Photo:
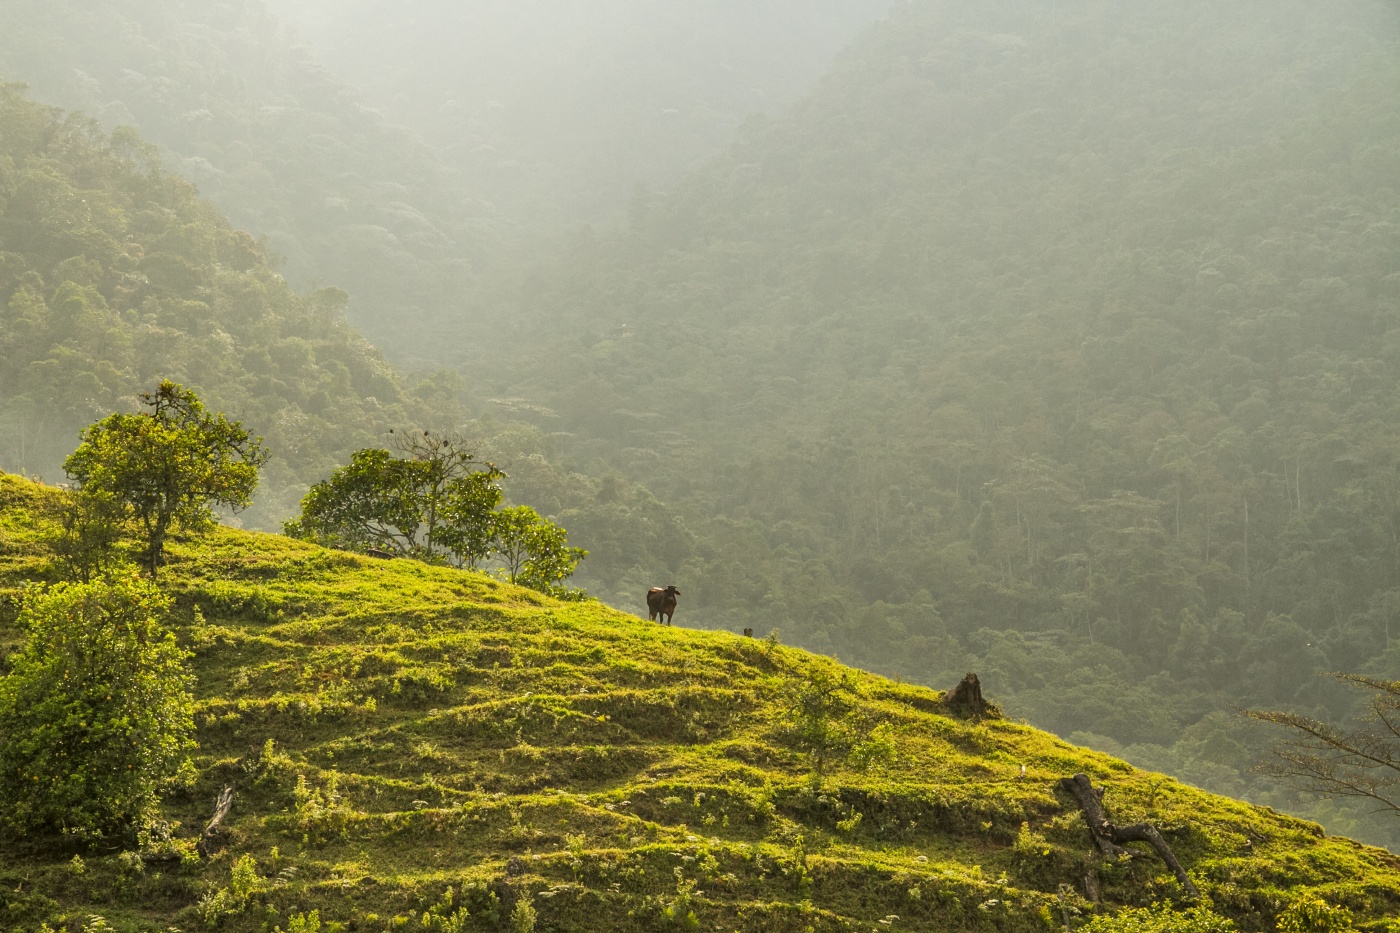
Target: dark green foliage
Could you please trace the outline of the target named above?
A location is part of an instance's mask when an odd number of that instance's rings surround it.
[[[506,475],[493,464],[480,462],[459,437],[435,437],[426,431],[395,435],[395,446],[402,457],[382,449],[356,450],[350,464],[335,471],[329,478],[313,486],[303,501],[301,517],[284,525],[289,535],[335,547],[358,550],[373,546],[400,555],[434,561],[445,560],[459,567],[474,567],[491,552],[493,511],[503,498],[499,482]]]
[[[258,475],[268,456],[257,437],[221,413],[209,414],[195,393],[167,380],[154,392],[141,395],[150,412],[132,415],[115,413],[84,430],[79,448],[65,460],[64,469],[78,485],[78,498],[94,496],[93,504],[85,508],[102,518],[119,502],[139,526],[145,542],[145,564],[154,578],[163,560],[166,538],[173,527],[195,530],[207,528],[213,521],[212,505],[237,512],[250,506]]]
[[[498,481],[505,474],[493,468],[475,471],[453,482],[446,488],[438,516],[440,523],[435,539],[458,567],[476,569],[493,554],[495,541],[497,510],[504,496]]]
[[[349,464],[334,471],[328,479],[314,485],[303,500],[301,517],[285,525],[287,535],[335,547],[358,550],[371,546],[387,549],[407,557],[423,549],[419,539],[423,518],[423,503],[419,495],[418,466],[414,461],[396,457],[386,449],[369,449],[354,452]]]
[[[61,832],[87,841],[128,836],[154,817],[160,789],[182,771],[193,744],[192,680],[184,664],[189,656],[163,626],[171,602],[152,585],[130,575],[115,575],[87,583],[34,587],[25,593],[18,622],[26,636],[0,686],[0,822],[8,832],[20,836]]]
[[[425,309],[462,306],[455,299],[487,254],[483,241],[498,224],[488,208],[459,195],[452,176],[414,136],[365,108],[360,95],[337,84],[308,58],[295,37],[257,0],[203,3],[186,0],[115,0],[95,6],[85,0],[16,0],[0,5],[0,80],[26,81],[42,99],[96,118],[108,129],[130,126],[163,148],[159,161],[194,184],[240,227],[267,237],[298,287],[330,282],[348,289],[357,325],[373,325],[376,344],[404,349],[439,338],[422,323]],[[295,372],[296,364],[327,337],[313,332],[280,335],[306,341],[286,346],[271,340],[257,373],[288,384],[312,382],[298,404],[322,390],[338,408],[337,389]],[[145,265],[191,287],[204,278],[198,259],[153,256]],[[358,392],[389,405],[394,397],[382,388]],[[210,390],[209,384],[171,373],[172,378]],[[348,359],[346,377],[364,378]],[[326,413],[308,407],[312,420]],[[191,303],[205,299],[185,293]]]
[[[109,490],[94,488],[67,497],[63,503],[59,527],[52,542],[53,551],[65,578],[87,584],[95,577],[115,569],[122,559],[119,545],[129,506]]]
[[[374,547],[396,555],[474,569],[493,557],[499,558],[501,575],[510,582],[562,596],[583,594],[563,587],[588,552],[568,545],[565,529],[539,515],[532,507],[520,505],[498,510],[503,495],[499,482],[506,475],[492,463],[480,464],[458,439],[435,438],[427,433],[399,436],[400,457],[384,449],[356,451],[349,464],[314,486],[303,500],[301,517],[284,525],[287,535],[350,551]]]

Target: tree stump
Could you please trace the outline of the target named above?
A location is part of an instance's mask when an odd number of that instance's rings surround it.
[[[946,706],[964,713],[973,720],[980,720],[986,718],[994,718],[997,714],[995,708],[984,700],[979,679],[975,673],[968,673],[953,689],[945,693],[942,702]]]
[[[1199,897],[1199,892],[1158,830],[1149,823],[1140,823],[1122,827],[1117,826],[1108,819],[1102,805],[1103,788],[1093,788],[1090,778],[1081,773],[1069,778],[1062,779],[1057,783],[1073,796],[1082,811],[1092,839],[1104,858],[1139,857],[1142,853],[1122,847],[1124,843],[1137,841],[1149,843],[1164,863],[1172,870],[1188,897],[1195,899]],[[1091,881],[1086,877],[1086,888],[1092,897],[1097,894],[1097,876]]]
[[[520,880],[525,873],[526,867],[522,859],[518,856],[511,856],[505,867],[503,875],[494,880],[492,888],[503,910],[507,913],[513,910],[519,898],[519,890]]]

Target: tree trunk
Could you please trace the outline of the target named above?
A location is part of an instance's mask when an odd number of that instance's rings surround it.
[[[1164,863],[1172,870],[1188,897],[1199,898],[1199,892],[1157,829],[1147,822],[1119,828],[1108,819],[1102,805],[1103,789],[1094,789],[1087,775],[1080,773],[1071,778],[1063,778],[1057,783],[1073,796],[1083,812],[1091,837],[1104,857],[1138,857],[1141,853],[1122,847],[1124,843],[1138,841],[1150,844]]]

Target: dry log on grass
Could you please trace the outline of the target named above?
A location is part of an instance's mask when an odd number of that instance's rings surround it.
[[[1106,815],[1102,804],[1103,788],[1095,789],[1087,775],[1080,773],[1060,780],[1059,784],[1074,797],[1084,815],[1091,837],[1104,857],[1138,857],[1143,853],[1123,847],[1127,842],[1145,842],[1151,845],[1161,859],[1173,872],[1187,895],[1194,899],[1199,897],[1199,892],[1158,830],[1149,823],[1138,823],[1123,827],[1116,826]],[[1097,889],[1097,877],[1091,885],[1086,878],[1086,888]]]
[[[213,816],[203,832],[196,848],[198,854],[202,857],[207,857],[217,851],[221,847],[220,828],[222,822],[230,812],[234,797],[234,790],[232,786],[226,786],[218,798]]]

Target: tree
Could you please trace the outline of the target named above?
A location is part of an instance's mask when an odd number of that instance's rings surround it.
[[[467,447],[463,439],[452,435],[433,436],[428,430],[395,434],[392,445],[413,466],[404,472],[411,484],[413,497],[420,504],[422,529],[426,549],[431,554],[438,553],[442,543],[439,539],[439,527],[455,486],[479,472],[487,475],[485,482],[490,483],[504,475],[492,464],[484,464],[485,470],[477,471],[473,468],[479,463],[473,450]],[[469,506],[462,518],[469,518],[474,513]],[[469,489],[462,498],[471,499]]]
[[[141,528],[146,542],[145,565],[153,578],[163,561],[166,539],[172,526],[196,530],[212,523],[212,505],[238,510],[248,507],[258,481],[258,470],[268,459],[259,439],[222,414],[209,415],[195,393],[167,379],[154,392],[141,395],[150,412],[135,414],[115,413],[84,430],[80,447],[64,461],[64,469],[85,495],[109,494],[124,505]]]
[[[456,566],[475,569],[493,553],[496,531],[496,511],[504,495],[498,480],[505,475],[492,465],[488,470],[476,471],[448,485],[439,516],[441,526],[437,532],[437,541],[452,558]]]
[[[1324,798],[1364,798],[1393,813],[1400,813],[1400,682],[1338,672],[1327,676],[1370,693],[1367,719],[1353,727],[1340,727],[1289,712],[1247,710],[1249,718],[1284,727],[1291,737],[1273,748],[1271,760],[1259,766],[1259,770]]]
[[[284,532],[292,537],[315,541],[326,546],[358,550],[377,547],[408,557],[420,548],[419,534],[423,521],[423,508],[415,493],[414,464],[382,449],[366,449],[354,452],[348,465],[334,471],[328,479],[314,485],[303,499],[301,517],[284,525]]]
[[[86,583],[61,583],[48,588],[32,588],[23,598],[19,621],[26,633],[25,644],[13,658],[11,672],[0,681],[0,819],[8,830],[22,834],[57,831],[91,840],[130,830],[154,815],[161,787],[181,772],[193,744],[192,679],[184,666],[188,656],[162,624],[171,602],[154,585],[129,572]]]
[[[542,517],[531,506],[522,505],[500,510],[494,516],[495,548],[503,563],[506,577],[511,582],[546,592],[556,592],[565,579],[571,576],[588,552],[584,549],[568,546],[566,530]]]
[[[447,559],[457,566],[475,567],[491,553],[493,511],[501,501],[499,481],[505,475],[492,463],[481,464],[459,438],[435,437],[426,431],[395,435],[393,446],[403,457],[383,448],[355,451],[350,464],[333,472],[330,478],[314,486],[303,499],[300,519],[284,524],[287,535],[347,549],[382,548],[398,555],[434,561]]]
[[[575,594],[562,586],[588,552],[568,545],[566,530],[524,505],[498,510],[503,495],[499,481],[506,475],[492,463],[479,461],[460,439],[451,436],[435,437],[425,431],[396,436],[393,445],[402,457],[384,449],[357,450],[350,464],[312,488],[303,500],[301,517],[283,526],[288,535],[350,550],[378,546],[398,555],[476,569],[494,555],[502,561],[504,576],[511,582],[560,596]]]

